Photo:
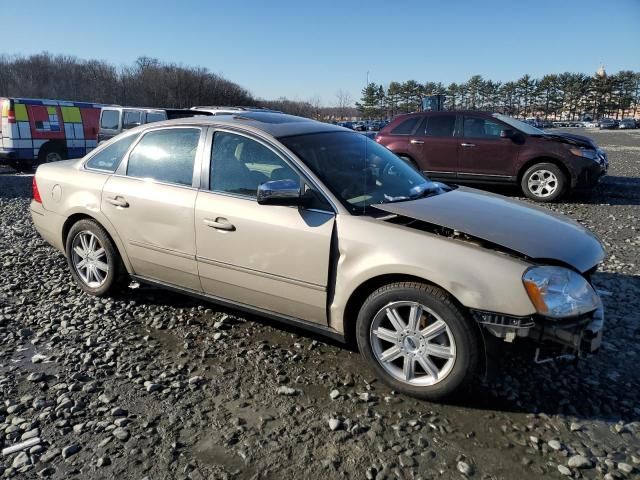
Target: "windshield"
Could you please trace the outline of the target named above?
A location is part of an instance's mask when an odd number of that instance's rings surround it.
[[[505,115],[494,113],[493,117],[509,125],[526,134],[531,135],[544,135],[543,131],[539,129],[534,127],[529,124]]]
[[[432,182],[387,149],[361,134],[354,132],[333,132],[309,134],[280,138],[279,140],[302,160],[323,182],[342,203],[354,214],[367,214],[368,207],[377,204],[410,200],[447,191],[447,187],[443,184]]]

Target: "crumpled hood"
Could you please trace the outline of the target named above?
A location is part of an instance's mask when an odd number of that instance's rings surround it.
[[[451,191],[417,200],[376,205],[375,207],[386,212],[449,228],[498,245],[536,260],[552,260],[569,265],[581,272],[585,272],[603,260],[605,253],[603,248],[596,236],[573,220],[541,208],[529,206],[521,202],[493,194],[465,187],[459,187]]]

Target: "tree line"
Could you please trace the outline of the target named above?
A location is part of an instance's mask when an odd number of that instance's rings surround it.
[[[201,67],[188,67],[171,63],[164,63],[154,58],[140,57],[132,65],[117,67],[101,60],[85,60],[66,55],[55,55],[44,52],[30,56],[0,55],[0,95],[7,96],[59,99],[134,106],[181,108],[199,105],[245,105],[254,104],[255,100],[249,91],[239,85]]]
[[[601,71],[592,76],[580,73],[549,74],[537,79],[527,74],[515,81],[501,82],[486,80],[481,75],[474,75],[467,82],[445,85],[440,82],[420,83],[414,80],[402,82],[392,81],[386,86],[370,82],[362,91],[362,97],[356,105],[365,118],[393,117],[399,114],[420,110],[424,96],[445,95],[444,108],[448,110],[464,109],[494,111],[517,117],[538,117],[548,119],[578,120],[587,116],[593,119],[604,117],[620,118],[624,116],[636,116],[640,107],[640,72],[624,70],[611,75]]]
[[[290,114],[319,119],[343,115],[357,115],[357,111],[350,105],[345,105],[345,100],[352,101],[348,95],[343,94],[341,107],[323,107],[318,97],[305,100],[293,100],[282,97],[274,100],[257,99],[245,88],[201,67],[192,67],[162,62],[157,59],[143,56],[138,58],[133,64],[117,67],[105,61],[93,59],[86,60],[67,55],[55,55],[47,52],[27,56],[15,55],[0,55],[0,96],[42,98],[144,107],[187,108],[198,105],[223,106],[258,106],[275,109]]]

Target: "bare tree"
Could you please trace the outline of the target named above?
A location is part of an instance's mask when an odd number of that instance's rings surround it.
[[[353,103],[353,99],[350,94],[346,90],[341,89],[336,92],[338,118],[343,121],[347,115],[348,110],[352,107]]]

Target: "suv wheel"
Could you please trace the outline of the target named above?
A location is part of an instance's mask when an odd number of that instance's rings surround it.
[[[540,163],[534,165],[527,169],[522,178],[521,183],[521,188],[524,194],[529,198],[535,201],[542,202],[550,202],[555,200],[563,194],[566,186],[566,177],[560,168],[551,163]]]
[[[67,237],[66,244],[67,259],[73,278],[84,291],[92,295],[101,296],[112,293],[121,285],[125,270],[119,255],[113,243],[104,229],[96,221],[86,219],[79,221],[72,226]]]
[[[370,295],[361,308],[357,321],[357,341],[360,351],[371,367],[382,380],[394,389],[406,394],[427,400],[439,400],[450,396],[471,385],[478,369],[480,349],[480,340],[475,325],[471,324],[447,294],[439,288],[424,284],[411,282],[400,282],[381,287]]]

